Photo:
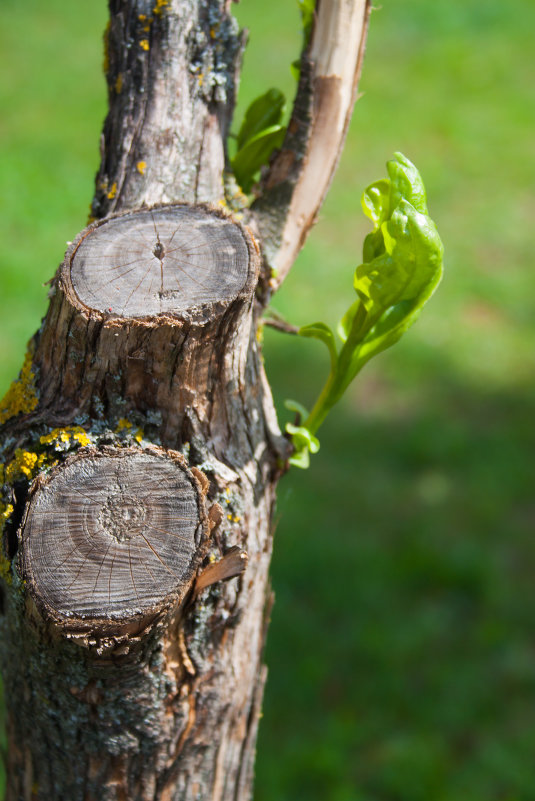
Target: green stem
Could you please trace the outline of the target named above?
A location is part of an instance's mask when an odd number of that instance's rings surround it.
[[[362,341],[368,330],[367,317],[367,311],[361,302],[355,315],[349,335],[340,352],[335,367],[331,371],[325,384],[307,419],[301,424],[313,434],[318,430],[330,410],[338,401],[353,377],[350,372],[353,355],[357,347]]]

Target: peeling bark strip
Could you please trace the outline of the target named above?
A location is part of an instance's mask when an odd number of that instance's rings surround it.
[[[206,526],[201,495],[196,480],[178,454],[171,459],[164,454],[123,451],[101,453],[89,451],[71,460],[44,480],[35,483],[22,530],[22,575],[37,605],[50,618],[68,625],[72,619],[82,621],[99,620],[120,622],[138,616],[161,611],[173,601],[181,600],[185,595],[197,564]]]
[[[274,289],[280,286],[300,251],[322,205],[339,161],[354,105],[362,64],[372,0],[318,0],[309,48],[302,53],[300,82],[284,145],[274,159],[263,181],[262,194],[252,207],[252,215],[269,266],[274,273],[271,284]]]

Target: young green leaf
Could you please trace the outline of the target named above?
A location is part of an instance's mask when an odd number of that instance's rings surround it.
[[[306,419],[309,414],[308,410],[301,404],[291,399],[286,399],[283,405],[289,410],[294,412],[299,415],[302,420]]]
[[[249,141],[264,131],[274,126],[281,125],[285,111],[286,101],[284,94],[276,88],[271,88],[264,94],[254,100],[247,109],[237,137],[237,145],[239,150]]]
[[[278,125],[273,125],[257,134],[246,142],[238,151],[232,162],[232,167],[236,179],[245,193],[250,192],[253,184],[255,176],[262,166],[268,163],[271,155],[274,150],[281,147],[285,136],[285,127]]]
[[[363,210],[373,223],[375,229],[364,239],[363,262],[355,269],[354,286],[358,299],[351,304],[339,324],[338,332],[343,344],[338,352],[331,329],[322,322],[300,328],[299,334],[320,339],[328,346],[331,356],[331,369],[325,385],[309,415],[302,421],[298,432],[287,427],[296,451],[296,465],[308,466],[309,453],[314,452],[307,444],[307,454],[303,455],[306,442],[302,429],[314,435],[329,411],[341,397],[348,386],[369,359],[394,344],[413,323],[436,288],[442,276],[443,246],[435,225],[428,215],[424,185],[416,167],[399,152],[387,164],[389,178],[378,181],[367,188],[362,197]]]
[[[294,448],[294,452],[290,458],[290,464],[300,467],[304,469],[308,468],[310,462],[309,453],[317,453],[320,447],[319,441],[306,427],[300,426],[296,426],[290,423],[286,423],[286,431],[291,435]]]

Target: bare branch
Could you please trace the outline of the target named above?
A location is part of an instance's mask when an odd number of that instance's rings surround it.
[[[309,47],[302,55],[300,82],[287,134],[282,148],[275,157],[263,182],[263,192],[252,208],[252,224],[259,232],[268,269],[274,274],[270,285],[275,289],[280,285],[302,247],[326,194],[337,166],[353,109],[361,67],[371,5],[370,0],[317,0],[315,21]]]

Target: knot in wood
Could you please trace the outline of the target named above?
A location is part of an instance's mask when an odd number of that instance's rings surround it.
[[[119,488],[119,494],[110,493],[99,514],[98,521],[104,531],[119,542],[124,543],[141,534],[147,515],[147,509],[141,501]]]

